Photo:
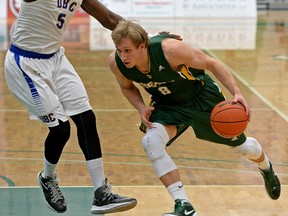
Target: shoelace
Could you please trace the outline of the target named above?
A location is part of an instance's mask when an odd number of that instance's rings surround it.
[[[64,200],[63,194],[61,192],[58,185],[59,180],[57,179],[52,179],[50,180],[46,183],[48,188],[50,191],[52,199],[52,202],[56,203],[57,201],[61,199]]]
[[[107,198],[109,200],[113,199],[118,198],[121,196],[117,194],[114,194],[112,191],[112,186],[108,183],[106,181],[105,185],[106,187],[103,194],[105,198]]]
[[[120,197],[118,194],[115,194],[110,191],[105,191],[103,195],[103,199],[107,200],[108,201],[113,200]]]
[[[105,184],[105,190],[104,188],[102,200],[104,201],[104,200],[108,201],[113,200],[119,198],[121,198],[121,196],[117,194],[114,194],[112,191],[112,187],[108,182],[107,177],[103,183],[104,186]]]

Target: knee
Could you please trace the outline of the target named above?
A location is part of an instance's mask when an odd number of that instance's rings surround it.
[[[58,162],[63,149],[70,136],[70,125],[69,121],[64,121],[66,122],[59,121],[59,125],[54,127],[50,127],[49,129],[49,133],[45,141],[45,157],[50,163],[57,164]]]
[[[82,113],[72,116],[71,117],[75,124],[76,124],[77,128],[90,127],[94,127],[94,126],[96,123],[96,117],[93,111],[91,110],[89,110]]]
[[[59,121],[59,125],[55,127],[50,128],[49,127],[50,131],[49,135],[53,137],[57,137],[57,141],[58,139],[61,143],[65,143],[69,140],[70,136],[70,125],[69,121],[64,121],[66,122]]]
[[[154,128],[148,129],[146,133],[142,139],[142,144],[144,149],[146,153],[148,158],[152,161],[163,156],[165,153],[165,149],[166,145],[169,140],[169,137],[163,125],[162,125],[158,123],[153,123],[153,127]]]
[[[246,141],[242,144],[234,148],[235,152],[245,156],[249,158],[256,158],[260,156],[263,152],[262,148],[260,144],[256,139],[251,137],[247,137]]]

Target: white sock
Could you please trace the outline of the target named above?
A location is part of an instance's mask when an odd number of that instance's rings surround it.
[[[53,164],[47,161],[45,157],[44,160],[44,170],[42,174],[44,178],[45,176],[54,177],[55,172],[57,164]]]
[[[259,168],[262,170],[269,170],[270,168],[270,163],[268,158],[264,152],[263,151],[264,156],[264,160],[261,162],[259,162],[257,163]]]
[[[177,182],[172,184],[167,187],[167,189],[174,200],[175,201],[177,199],[184,199],[190,202],[188,197],[184,189],[183,183],[180,181]]]
[[[94,188],[94,192],[98,187],[102,186],[103,182],[105,179],[105,177],[103,167],[103,159],[101,158],[97,158],[99,159],[95,159],[87,161],[86,162],[87,166],[90,173],[91,178],[93,183]]]

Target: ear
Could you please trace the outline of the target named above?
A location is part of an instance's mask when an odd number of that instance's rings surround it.
[[[140,45],[141,50],[142,49],[146,49],[147,46],[143,41]]]

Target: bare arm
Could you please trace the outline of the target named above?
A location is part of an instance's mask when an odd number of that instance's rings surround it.
[[[179,65],[184,64],[190,67],[199,69],[203,69],[211,71],[215,76],[229,91],[234,97],[233,101],[242,103],[245,106],[247,114],[250,116],[250,110],[248,104],[245,99],[240,90],[233,75],[224,64],[211,57],[203,52],[199,49],[194,48],[180,41],[171,39],[165,39],[162,43],[162,45],[166,59],[167,59],[171,67],[176,70]]]
[[[81,7],[89,14],[99,21],[102,25],[104,27],[108,29],[112,30],[115,28],[119,21],[123,19],[121,16],[111,11],[107,8],[100,2],[97,0],[83,0]]]
[[[139,90],[134,84],[131,80],[129,80],[125,77],[122,74],[119,70],[116,64],[115,59],[115,51],[113,51],[109,56],[109,65],[111,70],[116,77],[118,83],[120,87],[122,94],[127,98],[131,105],[135,107],[138,111],[140,113],[142,122],[149,128],[152,128],[151,124],[153,124],[149,121],[149,117],[151,113],[154,108],[149,106],[146,106],[144,102],[143,98]]]

